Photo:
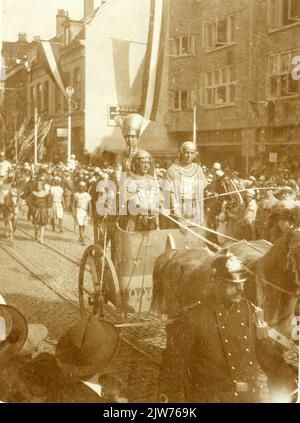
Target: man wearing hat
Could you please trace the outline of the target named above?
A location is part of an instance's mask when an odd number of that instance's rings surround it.
[[[179,218],[181,218],[197,224],[202,224],[204,220],[204,191],[207,185],[207,180],[201,167],[195,161],[198,155],[197,148],[193,142],[188,141],[181,144],[179,158],[177,163],[172,164],[166,173],[163,186],[164,194],[164,206],[166,209],[169,202],[169,212]]]
[[[48,332],[47,328],[42,325],[28,325],[24,316],[15,308],[5,304],[1,295],[0,308],[0,402],[34,402],[33,397],[26,383],[22,378],[20,374],[20,370],[24,365],[25,362],[29,360],[35,355],[42,351],[44,342],[47,338]]]
[[[174,320],[167,330],[167,345],[162,361],[159,388],[161,402],[195,402],[199,403],[260,402],[260,393],[257,377],[257,361],[268,375],[276,373],[278,379],[289,380],[294,378],[294,370],[287,365],[266,336],[266,332],[260,330],[262,323],[260,310],[253,306],[243,295],[244,284],[247,278],[243,265],[239,258],[228,252],[218,256],[212,261],[211,270],[211,280],[199,302],[184,308],[182,313]],[[190,277],[198,278],[197,268]]]
[[[120,123],[122,129],[122,133],[126,143],[126,150],[123,154],[123,172],[131,172],[131,163],[134,156],[137,152],[138,144],[142,131],[147,121],[140,115],[136,113],[132,113],[125,117]]]
[[[272,210],[270,214],[266,223],[265,238],[266,239],[271,242],[274,243],[285,234],[289,232],[292,218],[292,212],[295,210],[300,210],[300,207],[288,208],[283,206],[278,203]]]
[[[120,339],[118,330],[112,323],[101,320],[92,315],[88,315],[68,330],[59,340],[56,349],[56,355],[59,366],[61,367],[65,374],[77,379],[83,381],[101,396],[101,387],[99,387],[99,376],[103,375],[112,359],[114,358],[118,351]]]
[[[109,375],[104,373],[111,361],[118,351],[119,341],[119,332],[111,323],[99,320],[93,316],[89,315],[73,326],[59,339],[56,350],[56,357],[51,354],[42,352],[42,344],[46,339],[48,332],[43,325],[28,325],[23,315],[13,307],[0,304],[0,402],[4,401],[13,403],[20,402],[27,403],[36,402],[40,403],[49,402],[65,402],[70,403],[103,402],[99,395],[103,394],[99,381],[99,375],[101,375],[101,384],[110,383],[112,389],[106,389],[106,395],[113,391],[115,402],[119,402],[121,387],[116,385]]]

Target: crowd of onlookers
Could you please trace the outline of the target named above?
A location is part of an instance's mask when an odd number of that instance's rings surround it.
[[[206,223],[219,233],[218,242],[223,243],[227,240],[220,234],[224,234],[234,239],[247,239],[266,238],[273,242],[277,235],[270,233],[270,216],[273,210],[278,214],[278,210],[289,209],[299,205],[300,185],[300,169],[296,159],[292,160],[284,156],[279,163],[271,163],[256,159],[250,169],[251,175],[244,178],[234,169],[216,162],[211,166],[207,166],[202,162],[202,168],[208,183],[206,190],[205,208],[206,212]],[[47,192],[50,196],[50,202],[41,206],[45,208],[52,208],[51,221],[55,231],[55,220],[58,219],[61,232],[62,226],[63,211],[72,212],[79,223],[80,233],[80,241],[84,244],[84,229],[89,219],[95,210],[95,204],[97,200],[97,185],[99,181],[109,179],[113,174],[122,170],[122,156],[118,154],[112,163],[106,160],[101,161],[98,166],[82,165],[73,154],[69,163],[41,163],[36,166],[29,163],[15,165],[8,162],[2,153],[0,160],[0,178],[1,176],[1,163],[5,162],[4,166],[7,178],[17,184],[22,196],[28,206],[28,219],[34,219],[34,213],[43,191]],[[154,162],[152,172],[156,179],[163,179],[166,171],[159,163]],[[45,216],[40,212],[38,217],[35,221],[45,226]],[[31,193],[36,191],[36,181],[42,182],[35,200]],[[57,205],[62,202],[63,210]],[[40,228],[36,227],[36,237]]]

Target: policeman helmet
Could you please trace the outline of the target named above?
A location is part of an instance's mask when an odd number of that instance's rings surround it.
[[[247,278],[246,271],[241,260],[231,252],[227,250],[227,253],[220,256],[215,259],[212,265],[212,271],[215,277],[221,280],[226,282],[239,283],[245,282]]]

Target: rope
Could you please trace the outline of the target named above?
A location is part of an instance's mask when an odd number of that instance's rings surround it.
[[[214,195],[214,196],[205,197],[202,199],[205,200],[212,199],[230,195],[248,191],[251,190],[259,191],[260,190],[280,190],[284,188],[285,187],[252,187],[254,188],[240,189],[242,190],[228,192]],[[201,202],[202,200],[201,200],[197,202]]]
[[[222,236],[223,237],[231,240],[237,242],[241,241],[236,239],[216,231],[201,225],[199,225],[195,223],[191,222],[187,220],[185,220],[188,224],[192,225],[211,233]]]
[[[195,236],[210,245],[217,250],[220,250],[221,248],[221,247],[214,243],[210,241],[206,238],[195,232],[188,227],[178,221],[170,216],[166,215],[163,216],[167,218],[170,220],[194,235]]]
[[[259,277],[259,280],[267,285],[268,285],[279,291],[288,295],[295,298],[295,294],[292,294],[291,292],[272,283],[263,278]],[[236,242],[239,242],[244,241],[242,240],[237,240],[231,237],[229,237],[218,232],[200,225],[195,224],[193,225],[197,227],[207,231],[224,237]],[[248,241],[244,240],[246,242],[246,245],[255,250],[263,254],[263,252],[258,248],[250,244]],[[250,274],[253,276],[257,277],[257,275],[244,265],[243,264],[244,269]],[[188,224],[192,224],[192,222],[186,221]],[[210,241],[207,242],[210,243]]]

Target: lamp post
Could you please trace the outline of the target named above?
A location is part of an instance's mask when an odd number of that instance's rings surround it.
[[[17,164],[18,160],[18,128],[17,124],[18,112],[16,111],[13,112],[14,121],[14,125],[15,141],[15,161]]]
[[[69,163],[71,159],[72,145],[72,98],[75,93],[75,91],[73,87],[70,86],[66,88],[66,94],[68,101],[68,140],[67,153],[67,157],[68,163]]]

